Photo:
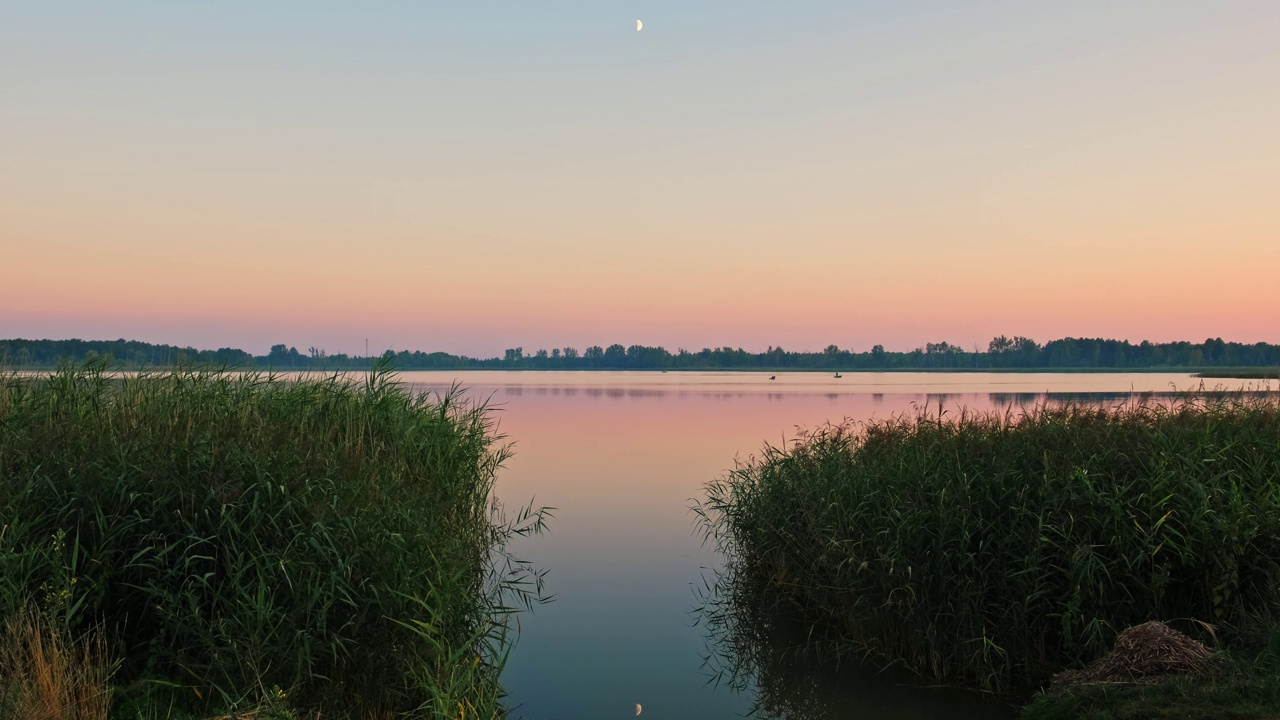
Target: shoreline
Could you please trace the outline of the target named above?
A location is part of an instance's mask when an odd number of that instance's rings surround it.
[[[447,366],[443,367],[390,367],[391,372],[511,372],[594,373],[601,372],[648,374],[711,372],[794,374],[838,373],[851,375],[886,374],[1008,374],[1012,375],[1039,374],[1186,374],[1205,379],[1280,379],[1280,369],[1265,367],[1220,368],[1163,366],[1133,367],[955,368],[864,368],[852,369],[834,366],[811,368],[777,367],[713,367],[643,368],[606,367],[588,368],[556,368],[548,367],[496,368]],[[360,367],[335,367],[215,366],[202,364],[185,366],[166,365],[122,367],[110,369],[131,372],[171,372],[176,370],[215,369],[237,372],[248,371],[271,372],[371,372],[376,368]],[[35,366],[13,367],[0,365],[0,372],[56,372],[60,366]]]

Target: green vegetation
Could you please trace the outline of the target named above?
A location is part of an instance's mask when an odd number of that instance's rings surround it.
[[[1197,377],[1203,378],[1240,379],[1256,379],[1261,380],[1280,379],[1280,368],[1262,369],[1245,368],[1241,369],[1233,369],[1198,372]]]
[[[213,366],[227,366],[248,367],[254,364],[254,357],[246,351],[229,348],[224,348],[214,351],[120,339],[115,341],[45,340],[10,339],[0,341],[0,368],[56,368],[65,364],[104,363],[109,366],[119,365],[131,368],[189,366],[195,363]],[[367,362],[362,369],[370,369]]]
[[[1029,720],[1273,720],[1280,717],[1280,629],[1273,626],[1268,630],[1234,634],[1225,638],[1225,667],[1213,676],[1206,679],[1171,676],[1153,684],[1108,684],[1086,685],[1053,690],[1036,696],[1024,710],[1022,719]]]
[[[0,625],[20,637],[52,624],[63,646],[101,634],[111,666],[114,718],[206,717],[215,712],[258,710],[284,718],[295,710],[322,717],[497,717],[503,712],[498,676],[512,641],[510,613],[541,598],[541,576],[503,550],[513,535],[541,531],[545,513],[526,508],[508,517],[491,497],[494,474],[507,455],[484,408],[462,402],[456,390],[441,396],[411,395],[380,370],[358,380],[330,377],[287,382],[270,375],[184,371],[112,379],[100,363],[34,380],[0,376]],[[21,651],[0,662],[0,716],[13,717],[32,697],[23,691]],[[65,666],[90,673],[70,650]]]
[[[769,447],[708,487],[708,499],[697,509],[710,539],[727,555],[729,581],[804,624],[811,641],[834,654],[905,668],[930,680],[999,690],[1038,684],[1060,669],[1080,666],[1106,653],[1118,630],[1152,619],[1193,618],[1230,626],[1280,608],[1280,400],[1262,394],[1185,397],[1166,405],[1042,406],[1022,414],[911,415],[857,426],[825,427],[783,448]]]
[[[824,370],[877,371],[934,370],[961,371],[1070,371],[1109,370],[1148,371],[1280,365],[1280,345],[1230,343],[1211,338],[1202,342],[1134,343],[1109,339],[1067,338],[1040,344],[1026,337],[993,337],[985,349],[968,349],[946,342],[933,343],[905,352],[886,350],[881,344],[861,353],[831,345],[819,352],[790,352],[771,346],[762,354],[728,347],[670,351],[662,347],[614,344],[604,347],[541,349],[526,355],[522,347],[506,349],[502,357],[475,358],[442,352],[386,351],[376,358],[400,369],[599,370],[706,370],[725,369],[785,371]],[[375,358],[328,353],[312,346],[305,354],[283,344],[274,345],[266,355],[254,356],[243,350],[224,348],[214,351],[126,341],[38,340],[0,340],[0,364],[21,368],[58,367],[61,363],[99,359],[128,368],[168,366],[197,362],[212,365],[318,370],[369,369]]]

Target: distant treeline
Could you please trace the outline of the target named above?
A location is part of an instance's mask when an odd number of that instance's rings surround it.
[[[819,352],[791,352],[772,346],[760,354],[726,347],[670,351],[662,347],[612,345],[605,347],[539,349],[527,354],[522,347],[507,349],[502,357],[474,358],[441,352],[389,351],[374,357],[331,354],[313,347],[304,353],[283,344],[273,346],[267,355],[255,356],[241,349],[203,350],[135,341],[33,340],[0,340],[0,367],[55,367],[64,363],[100,359],[113,366],[132,368],[200,364],[247,368],[340,370],[368,368],[380,359],[399,369],[544,369],[548,370],[635,369],[705,370],[710,369],[756,369],[837,370],[1103,368],[1142,369],[1151,368],[1280,367],[1280,345],[1266,343],[1246,344],[1209,339],[1202,342],[1140,343],[1107,339],[1067,338],[1040,344],[1030,338],[998,336],[984,348],[967,349],[946,342],[930,343],[910,351],[887,351],[881,344],[861,353],[831,345]]]

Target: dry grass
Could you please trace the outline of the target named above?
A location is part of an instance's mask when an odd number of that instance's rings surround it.
[[[1187,644],[1187,638],[1169,634],[1162,628],[1130,628],[1128,642],[1117,641],[1116,652],[1083,671],[1093,676],[1116,679],[1065,683],[1058,677],[1052,688],[1036,696],[1024,710],[1021,720],[1276,720],[1280,717],[1280,627],[1256,617],[1249,628],[1222,627],[1222,636],[1210,631],[1216,649],[1206,662],[1204,648]],[[1164,673],[1152,680],[1151,672]],[[1127,677],[1144,677],[1135,682]]]
[[[1118,636],[1112,652],[1082,670],[1065,671],[1054,676],[1053,681],[1054,686],[1087,683],[1150,683],[1171,675],[1204,675],[1213,671],[1219,663],[1211,650],[1201,643],[1156,620],[1123,630]]]
[[[71,640],[67,633],[31,606],[16,614],[5,626],[0,651],[0,715],[13,720],[106,720],[111,700],[110,679],[112,668],[105,643],[100,633],[94,632],[76,642]]]

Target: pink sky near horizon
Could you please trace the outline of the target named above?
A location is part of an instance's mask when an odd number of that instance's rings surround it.
[[[505,349],[625,344],[701,347],[907,349],[938,341],[984,346],[993,335],[1280,342],[1280,132],[1280,10],[1270,3],[1048,3],[1035,9],[1011,3],[961,10],[941,2],[909,6],[735,4],[731,34],[715,11],[729,5],[657,2],[645,7],[645,32],[611,26],[613,11],[575,2],[512,18],[527,34],[457,9],[443,15],[383,5],[362,14],[330,9],[295,27],[288,13],[262,15],[248,28],[229,10],[172,11],[141,19],[89,7],[70,19],[31,8],[0,13],[0,337],[129,339],[264,352],[274,342],[346,353],[395,348],[493,356]],[[409,21],[440,34],[431,44],[403,34]]]

